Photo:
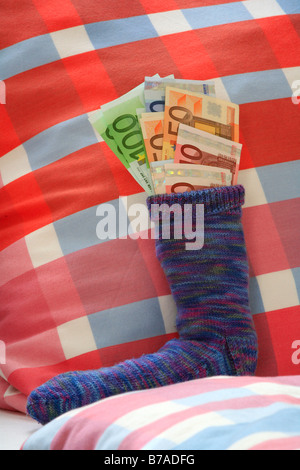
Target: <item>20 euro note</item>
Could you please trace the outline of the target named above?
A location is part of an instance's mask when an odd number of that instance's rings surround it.
[[[140,123],[141,127],[147,155],[150,166],[152,162],[161,161],[162,159],[163,140],[164,122],[164,113],[143,113],[140,119]]]
[[[211,96],[215,96],[215,85],[213,81],[203,82],[204,81],[178,79],[166,77],[167,78],[158,78],[146,77],[145,80],[145,92],[144,90],[146,107],[147,112],[163,112],[165,109],[166,86],[176,87],[177,89],[188,90],[192,92],[207,94]]]
[[[237,184],[240,161],[242,148],[242,144],[234,142],[183,124],[179,124],[174,163],[193,164],[216,167],[230,170],[232,177],[232,185]]]
[[[239,141],[239,106],[233,103],[218,99],[207,95],[185,91],[176,88],[166,87],[166,98],[164,126],[163,159],[167,159],[174,158],[177,140],[178,128],[179,124],[182,123],[215,135],[237,142]]]
[[[224,170],[207,166],[200,166],[184,164],[179,164],[169,163],[164,165],[165,171],[165,186],[167,194],[187,192],[222,186],[231,186],[231,172],[228,170]]]

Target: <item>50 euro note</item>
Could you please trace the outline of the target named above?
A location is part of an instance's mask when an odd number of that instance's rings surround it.
[[[213,81],[209,81],[205,82],[201,81],[193,80],[176,79],[174,77],[159,78],[145,77],[145,92],[144,90],[146,107],[147,112],[163,112],[165,109],[166,86],[176,87],[178,89],[187,90],[194,92],[206,94],[213,96],[215,95],[215,85]]]
[[[218,99],[207,95],[185,91],[176,88],[166,87],[166,97],[164,127],[163,159],[167,159],[174,158],[175,154],[179,124],[181,123],[204,131],[235,142],[239,142],[239,106],[233,103]]]
[[[237,143],[200,130],[183,124],[179,124],[174,163],[193,164],[216,167],[224,169],[230,170],[232,177],[231,185],[236,185],[237,183],[242,148],[242,144]]]
[[[141,114],[140,121],[144,142],[148,159],[150,166],[152,162],[162,161],[163,138],[164,124],[164,113],[156,113],[145,113]]]
[[[201,166],[182,164],[167,163],[164,167],[165,171],[165,188],[167,194],[187,192],[222,186],[231,186],[231,171],[207,166]]]

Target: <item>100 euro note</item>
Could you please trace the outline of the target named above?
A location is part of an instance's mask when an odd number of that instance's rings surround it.
[[[145,80],[145,92],[144,90],[146,107],[147,112],[164,112],[165,106],[166,86],[176,87],[177,89],[188,90],[192,92],[207,94],[211,96],[215,96],[215,85],[213,81],[209,81],[205,82],[199,81],[170,78],[169,77],[163,78],[158,78],[146,77]]]
[[[180,123],[190,126],[235,142],[239,142],[239,106],[233,103],[218,99],[207,95],[185,91],[176,88],[166,87],[166,97],[164,125],[163,159],[174,159],[178,132],[178,127]]]
[[[168,163],[164,165],[165,173],[165,189],[167,194],[187,192],[222,186],[231,186],[231,171],[206,166],[202,166]]]
[[[104,118],[108,125],[108,131],[123,154],[133,172],[136,171],[139,175],[139,181],[141,185],[149,195],[153,194],[153,190],[152,181],[143,138],[142,133],[136,113],[136,110],[144,107],[144,102],[143,87],[139,86],[127,94],[116,100],[101,107]]]
[[[102,110],[98,110],[90,116],[89,120],[94,128],[121,162],[134,179],[143,187],[143,181],[138,171],[135,167],[134,162],[130,165],[129,163],[120,149],[114,139],[110,133],[106,122],[104,118]]]
[[[242,144],[234,142],[183,124],[179,124],[174,163],[191,164],[210,166],[230,170],[232,177],[232,186],[237,184],[242,147]]]

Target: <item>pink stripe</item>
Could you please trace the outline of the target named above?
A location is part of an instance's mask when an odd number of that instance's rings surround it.
[[[300,436],[295,436],[297,437],[290,437],[270,440],[255,446],[248,450],[258,451],[259,450],[278,450],[276,451],[299,450],[300,448]]]
[[[160,420],[143,427],[142,427],[131,433],[125,438],[119,447],[119,450],[134,449],[140,450],[150,441],[169,428],[179,423],[184,420],[191,418],[197,415],[201,416],[201,415],[212,412],[224,411],[229,409],[234,410],[250,408],[263,408],[279,401],[287,403],[299,405],[299,399],[284,395],[279,395],[270,397],[261,395],[261,396],[254,395],[245,397],[237,398],[230,400],[222,400],[219,402],[212,402],[193,407],[167,416]]]

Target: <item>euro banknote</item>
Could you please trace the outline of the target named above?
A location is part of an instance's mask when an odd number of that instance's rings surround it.
[[[140,122],[147,155],[150,166],[152,162],[161,161],[162,159],[163,138],[164,126],[164,113],[160,112],[155,113],[143,113],[140,118]]]
[[[147,112],[163,112],[165,109],[166,86],[176,87],[177,89],[188,90],[192,92],[207,94],[211,96],[215,96],[215,85],[213,81],[202,82],[202,81],[178,79],[172,78],[158,78],[146,77],[145,80],[145,91],[144,91],[146,108]]]
[[[152,162],[150,163],[150,167],[153,184],[154,189],[154,193],[158,195],[161,194],[165,194],[166,192],[165,179],[165,164],[169,163],[173,163],[173,160],[169,160],[167,161],[160,161]]]
[[[178,128],[179,124],[182,123],[221,137],[237,142],[239,141],[239,106],[233,103],[203,94],[186,91],[170,87],[166,87],[166,97],[164,126],[163,159],[167,159],[174,158],[177,140]]]
[[[187,192],[222,186],[231,186],[231,171],[205,166],[200,166],[184,164],[179,164],[169,163],[164,165],[165,173],[165,190],[167,194]]]
[[[172,76],[161,79],[158,74],[153,77],[146,77],[145,82],[112,102],[102,105],[100,109],[91,115],[89,119],[94,128],[131,175],[149,195],[183,191],[188,191],[236,183],[242,146],[238,144],[239,130],[239,106],[214,97],[215,87],[213,81],[204,82],[188,80],[177,80]],[[164,111],[158,111],[158,107],[153,105],[154,101],[159,95]],[[146,112],[150,109],[154,112]]]
[[[223,169],[229,169],[232,175],[232,185],[237,184],[240,161],[242,148],[242,144],[234,142],[183,124],[179,124],[174,163],[193,164],[217,167]]]

